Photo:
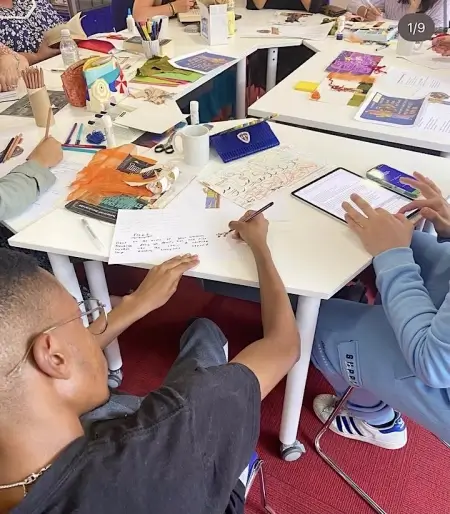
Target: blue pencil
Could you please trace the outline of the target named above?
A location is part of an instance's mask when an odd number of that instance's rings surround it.
[[[75,144],[78,145],[80,144],[83,131],[84,126],[82,122],[79,127],[79,128],[76,139]]]
[[[79,148],[75,147],[68,147],[62,146],[63,151],[71,151],[83,153],[90,153],[92,154],[97,153],[97,150],[95,149]]]

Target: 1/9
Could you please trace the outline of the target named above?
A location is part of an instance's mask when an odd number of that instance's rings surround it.
[[[409,22],[407,26],[410,34],[413,35],[419,34],[423,34],[425,32],[426,28],[426,27],[425,23],[421,22],[417,23],[418,22],[413,23]]]

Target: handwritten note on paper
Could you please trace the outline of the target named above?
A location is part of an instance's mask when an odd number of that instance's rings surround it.
[[[191,212],[183,213],[173,210],[157,209],[153,210],[123,210],[119,211],[111,248],[109,264],[137,264],[141,263],[158,264],[175,256],[189,253],[198,254],[200,258],[212,258],[223,259],[225,254],[236,248],[236,243],[230,238],[219,237],[227,228],[228,221],[221,212],[216,210],[208,211],[197,214]]]
[[[264,199],[273,193],[285,187],[289,187],[303,179],[309,178],[311,180],[324,169],[324,165],[318,163],[289,146],[280,146],[255,155],[244,162],[240,161],[227,165],[221,165],[220,168],[215,167],[202,173],[199,180],[208,187],[242,207],[247,208],[256,202]]]
[[[20,226],[24,228],[49,213],[67,198],[69,187],[74,180],[77,174],[85,165],[75,162],[70,162],[64,160],[51,170],[56,177],[56,181],[52,187],[38,198],[24,213],[12,219],[7,220],[8,224],[14,227]]]

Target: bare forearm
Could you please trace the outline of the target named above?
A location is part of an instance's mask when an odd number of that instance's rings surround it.
[[[27,61],[30,66],[32,66],[36,64],[41,61],[40,60],[39,57],[37,53],[23,52],[24,53],[20,53],[19,55],[24,57]]]
[[[265,5],[267,2],[267,0],[254,0],[254,3],[257,9],[263,9]]]
[[[258,271],[260,286],[262,319],[264,336],[259,340],[249,345],[232,360],[247,366],[256,376],[260,385],[262,399],[268,394],[289,371],[298,359],[300,354],[300,340],[290,302],[280,277],[272,260],[269,249],[266,246],[253,250]]]
[[[164,5],[156,6],[135,6],[133,9],[133,16],[136,21],[141,22],[145,22],[148,18],[152,18],[154,16],[163,15],[171,17],[173,14],[172,10],[169,4]]]
[[[283,283],[272,259],[269,248],[266,245],[254,250],[254,255],[258,273],[260,287],[262,320],[263,324],[264,337],[273,338],[289,341],[292,340],[292,335],[297,335],[297,330],[290,302]]]
[[[103,349],[107,347],[113,340],[119,336],[134,323],[140,319],[133,297],[131,295],[123,298],[121,302],[108,315],[108,325],[106,331],[102,334],[95,336],[99,346]],[[97,334],[102,328],[102,322],[99,318],[91,324],[89,328],[93,334]]]

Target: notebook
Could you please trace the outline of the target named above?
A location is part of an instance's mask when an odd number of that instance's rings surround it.
[[[183,13],[178,13],[178,20],[182,23],[193,23],[200,22],[201,20],[200,9],[198,8],[193,8],[195,9],[191,9],[187,12]]]

